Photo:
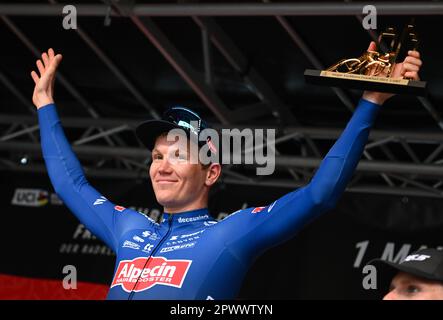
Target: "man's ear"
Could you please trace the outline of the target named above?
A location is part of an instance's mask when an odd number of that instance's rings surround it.
[[[207,168],[206,179],[205,183],[207,186],[211,186],[216,183],[221,174],[221,165],[218,163],[211,163],[209,166],[208,170]]]

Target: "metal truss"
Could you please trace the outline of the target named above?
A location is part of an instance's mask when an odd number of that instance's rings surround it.
[[[371,132],[365,152],[380,150],[387,146],[401,148],[410,156],[410,161],[395,162],[384,159],[361,160],[356,171],[358,179],[354,179],[349,187],[350,191],[358,192],[362,191],[376,193],[414,195],[420,196],[443,197],[443,132],[423,133],[415,133],[404,131],[385,131],[375,130]],[[124,178],[143,175],[147,165],[146,159],[148,154],[146,150],[137,146],[111,147],[104,143],[104,136],[112,137],[123,131],[131,131],[138,121],[127,119],[62,118],[63,125],[68,133],[73,129],[87,131],[91,128],[99,127],[104,128],[102,132],[82,139],[71,141],[74,150],[80,159],[84,159],[88,164],[86,172],[91,175]],[[33,166],[37,169],[41,167],[40,145],[28,133],[38,131],[38,126],[34,117],[28,117],[7,115],[0,120],[0,127],[4,133],[0,138],[0,151],[10,151],[17,155],[16,159],[7,158],[1,161],[0,168],[21,171],[32,171]],[[292,181],[285,178],[280,180],[270,177],[253,178],[230,168],[222,181],[224,183],[286,187],[303,185],[309,181],[322,160],[320,157],[307,157],[300,153],[276,156],[275,164],[278,171],[292,169],[301,177]],[[283,134],[276,141],[276,146],[290,139],[303,140],[307,135],[315,142],[323,142],[327,141],[331,144],[340,136],[342,129],[330,128],[286,127]],[[131,164],[131,170],[115,171],[111,160],[116,158]],[[383,184],[383,180],[369,183],[367,178],[376,177],[380,172],[389,177],[394,185]],[[414,148],[426,144],[429,150],[428,154],[418,156]],[[25,155],[33,160],[25,167],[19,163],[20,158]],[[274,126],[262,129],[279,129]],[[98,168],[105,170],[97,175]],[[241,130],[249,127],[235,126]],[[103,166],[103,160],[108,164]],[[14,123],[13,128],[9,123]]]
[[[309,182],[319,165],[327,150],[324,145],[331,146],[341,133],[342,128],[314,127],[302,126],[291,111],[295,106],[287,106],[273,90],[265,78],[250,63],[230,37],[212,17],[217,16],[273,16],[295,45],[315,68],[324,69],[322,62],[290,23],[285,16],[298,15],[348,15],[360,17],[363,4],[337,2],[272,4],[266,3],[227,4],[140,4],[129,7],[120,7],[114,2],[110,12],[112,16],[129,19],[133,25],[163,56],[215,116],[218,120],[217,128],[251,128],[276,129],[278,133],[275,146],[277,175],[273,176],[255,176],[250,174],[254,166],[237,166],[229,165],[225,169],[220,183],[289,188],[297,188]],[[442,131],[421,132],[373,130],[353,180],[346,190],[353,192],[443,198],[443,121],[437,109],[428,98],[418,98],[417,104],[425,109]],[[120,178],[145,178],[150,154],[135,140],[127,141],[121,137],[133,129],[140,121],[132,119],[103,119],[95,108],[63,74],[59,72],[57,80],[77,101],[90,117],[62,117],[63,124],[74,150],[84,165],[88,176]],[[0,118],[0,170],[8,170],[28,172],[45,172],[38,139],[38,126],[34,108],[27,98],[0,69],[0,82],[17,98],[17,106],[25,109],[33,116],[25,116],[18,114],[2,114]],[[178,16],[189,17],[201,29],[204,74],[197,71],[150,17],[155,16]],[[225,104],[216,92],[212,67],[212,51],[217,49],[258,99],[258,103],[237,108]],[[48,4],[0,4],[0,19],[17,38],[38,58],[41,54],[34,44],[14,23],[9,16],[52,16],[61,15],[63,5],[50,0]],[[76,31],[84,43],[89,47],[152,118],[159,118],[159,113],[149,100],[95,41],[79,26]],[[383,2],[377,4],[377,14],[382,15],[443,15],[443,2],[410,2],[399,4]],[[103,5],[76,5],[78,15],[102,17],[107,14],[109,6]],[[346,91],[335,88],[333,90],[345,108],[353,113],[356,103]],[[268,115],[269,125],[254,125],[254,119]],[[292,143],[300,147],[289,152],[282,146],[286,143]],[[25,166],[19,162],[24,156],[30,159]]]
[[[368,3],[323,2],[319,3],[311,2],[295,2],[293,3],[240,3],[208,4],[203,3],[159,4],[136,4],[129,8],[122,12],[139,16],[181,16],[185,17],[194,16],[315,16],[351,16],[361,14],[363,7]],[[441,2],[429,1],[418,1],[401,3],[389,2],[376,2],[378,15],[441,15],[443,12],[443,5]],[[53,6],[49,5],[29,4],[0,4],[0,14],[5,15],[40,16],[50,16],[60,15],[64,5],[59,5]],[[105,16],[108,8],[104,5],[88,4],[76,5],[78,14],[84,16]],[[119,15],[120,13],[113,11],[112,15]]]

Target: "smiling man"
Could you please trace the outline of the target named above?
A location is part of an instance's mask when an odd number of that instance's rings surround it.
[[[209,127],[197,114],[186,108],[176,105],[165,112],[162,120],[150,120],[139,125],[136,129],[136,133],[140,141],[152,152],[152,162],[149,173],[157,201],[164,206],[164,212],[176,213],[203,208],[207,207],[209,190],[221,175],[221,165],[217,162],[202,164],[199,159],[199,147],[208,146],[207,150],[216,152],[215,147],[208,141],[198,141],[198,134]],[[170,134],[169,138],[173,137],[171,133],[178,129],[177,139],[168,139],[168,133]],[[195,149],[192,144],[197,144]]]
[[[114,276],[108,295],[108,299],[232,299],[236,297],[244,276],[256,258],[266,250],[291,238],[307,223],[334,206],[345,189],[360,158],[370,130],[381,104],[392,95],[374,92],[365,92],[343,133],[325,157],[312,180],[305,186],[289,193],[266,206],[239,210],[220,222],[215,221],[208,212],[208,192],[220,176],[221,170],[220,164],[215,162],[207,164],[198,163],[190,150],[195,137],[199,135],[206,125],[202,119],[191,110],[181,107],[170,108],[164,115],[162,120],[154,120],[143,123],[136,130],[138,137],[152,153],[152,162],[149,173],[157,200],[164,208],[162,220],[158,223],[140,213],[112,203],[89,184],[64,134],[53,99],[53,90],[56,70],[62,58],[51,49],[36,62],[40,76],[34,70],[31,74],[35,84],[33,101],[38,110],[43,155],[51,181],[57,193],[67,206],[88,229],[104,241],[117,254]],[[418,52],[410,52],[404,62],[395,66],[394,75],[417,79],[421,62]],[[191,142],[181,146],[166,140],[165,134],[172,129],[181,129]],[[215,152],[208,141],[202,141],[198,147],[206,147]],[[375,42],[368,49],[375,49]]]

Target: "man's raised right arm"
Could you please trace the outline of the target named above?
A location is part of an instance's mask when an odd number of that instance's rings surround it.
[[[35,87],[33,95],[33,102],[37,108],[40,128],[42,152],[50,179],[56,192],[67,206],[88,229],[102,240],[115,251],[118,243],[114,230],[115,206],[88,184],[81,166],[66,138],[57,113],[53,98],[53,90],[56,70],[62,58],[61,55],[55,55],[53,50],[49,49],[48,53],[43,53],[42,60],[36,61],[40,76],[33,70],[31,75],[35,83]]]

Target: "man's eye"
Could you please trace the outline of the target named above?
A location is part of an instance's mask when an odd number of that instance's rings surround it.
[[[163,157],[159,154],[154,154],[156,155],[153,155],[152,159],[155,160],[161,160],[162,158]]]
[[[179,160],[187,160],[187,154],[183,153],[177,153],[179,152],[175,153],[176,158]]]
[[[414,294],[419,292],[421,290],[418,287],[411,285],[409,286],[408,286],[406,291],[407,291],[408,294]]]

